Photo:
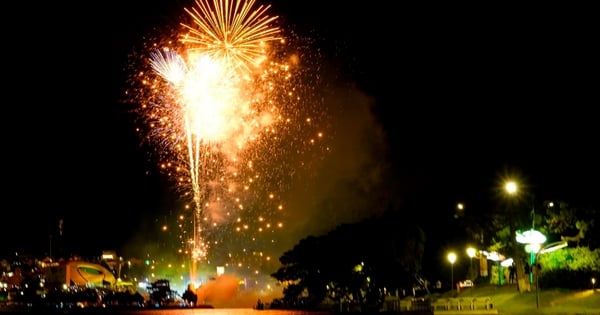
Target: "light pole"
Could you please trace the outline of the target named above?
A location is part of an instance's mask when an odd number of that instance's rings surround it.
[[[509,229],[510,234],[514,234],[516,232],[515,219],[516,215],[515,211],[518,198],[517,199],[518,186],[516,182],[512,180],[510,180],[504,183],[504,190],[509,197],[506,200],[510,202],[507,205],[506,211],[508,216],[507,218]],[[527,285],[529,285],[529,281],[525,281],[525,275],[523,265],[523,260],[519,258],[521,257],[519,247],[517,243],[511,241],[510,248],[511,253],[514,257],[517,285],[517,289],[521,292],[525,291]],[[500,282],[501,277],[499,277],[499,284]]]
[[[451,264],[451,287],[453,291],[454,289],[453,272],[453,266],[456,260],[457,255],[453,252],[450,252],[447,257],[449,261]]]
[[[473,257],[474,257],[476,253],[476,249],[472,247],[470,247],[466,249],[467,253],[470,258],[470,276],[473,276],[475,273],[473,269],[473,265],[472,260],[473,262]],[[470,280],[474,280],[476,279],[472,279]]]
[[[530,270],[529,277],[529,284],[533,284],[533,274],[531,271],[535,263],[536,254],[541,244],[545,242],[545,236],[535,230],[535,196],[533,193],[521,192],[519,189],[518,184],[514,181],[508,181],[505,185],[505,191],[510,195],[518,195],[516,194],[528,195],[531,199],[531,215],[532,221],[531,230],[523,233],[524,234],[529,232],[533,233],[537,233],[540,235],[531,236],[527,236],[530,240],[519,241],[519,231],[517,231],[517,242],[525,244],[529,244],[526,247],[526,251],[530,254],[529,261]],[[541,237],[544,240],[539,241]],[[534,237],[537,239],[530,239]]]

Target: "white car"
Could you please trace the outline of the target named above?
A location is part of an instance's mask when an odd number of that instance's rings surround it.
[[[472,287],[474,286],[474,282],[473,284],[472,280],[465,280],[460,282],[459,283],[459,287],[461,288]]]

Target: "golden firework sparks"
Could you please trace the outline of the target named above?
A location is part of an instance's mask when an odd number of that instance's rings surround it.
[[[181,24],[183,32],[163,37],[146,47],[149,57],[145,53],[141,67],[135,67],[135,83],[139,87],[131,96],[141,103],[140,111],[148,128],[146,138],[154,145],[160,155],[161,171],[173,179],[185,205],[184,215],[179,220],[181,253],[190,259],[190,280],[195,283],[197,263],[224,253],[230,255],[221,259],[225,265],[251,267],[251,265],[272,263],[269,255],[263,255],[263,249],[277,243],[276,234],[285,229],[281,219],[284,214],[280,191],[287,187],[283,180],[293,173],[286,167],[296,167],[297,158],[287,159],[287,154],[298,155],[315,143],[306,141],[303,128],[315,125],[312,121],[302,119],[304,111],[311,111],[313,104],[298,106],[304,88],[309,89],[317,85],[304,86],[304,81],[296,78],[295,70],[299,70],[299,54],[289,53],[281,31],[272,24],[277,18],[266,15],[268,6],[254,7],[255,1],[204,0],[195,2],[196,7],[186,10],[193,23]]]
[[[197,1],[196,2],[197,8],[185,9],[193,19],[194,25],[181,24],[190,32],[182,36],[182,42],[191,45],[189,52],[207,54],[217,60],[224,60],[226,64],[236,69],[248,70],[259,65],[266,60],[266,43],[279,39],[280,28],[272,27],[272,23],[277,17],[270,17],[266,13],[270,6],[260,6],[254,10],[255,1],[229,0]]]
[[[192,266],[207,255],[209,245],[204,238],[205,226],[210,224],[208,209],[225,195],[235,192],[237,185],[226,183],[226,190],[217,191],[228,171],[233,168],[239,152],[275,122],[273,108],[265,98],[273,88],[273,80],[268,78],[280,71],[252,72],[248,70],[257,68],[268,56],[266,42],[278,39],[279,29],[269,25],[276,19],[265,14],[268,7],[253,9],[254,1],[215,1],[196,1],[197,8],[185,9],[192,17],[196,28],[183,24],[188,33],[181,35],[184,46],[181,53],[172,48],[155,48],[150,55],[150,66],[165,84],[151,80],[153,89],[163,93],[157,98],[166,100],[153,117],[161,123],[155,124],[168,131],[159,134],[161,138],[168,139],[172,151],[181,157],[175,172],[179,184],[191,187],[194,214],[193,219],[193,233],[187,244],[193,262]],[[238,209],[243,209],[243,205],[236,202]],[[243,189],[248,189],[248,184],[242,184]],[[195,279],[195,270],[190,275]]]

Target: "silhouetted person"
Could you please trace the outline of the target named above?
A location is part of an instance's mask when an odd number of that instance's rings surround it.
[[[262,301],[260,300],[262,299],[258,299],[256,307],[257,310],[262,310],[264,309],[264,305]]]
[[[183,300],[187,302],[188,305],[193,307],[196,306],[197,300],[198,299],[197,294],[194,293],[192,289],[193,289],[193,286],[190,284],[182,296]]]
[[[516,272],[514,263],[509,266],[509,283],[511,284],[515,282],[515,280]]]
[[[539,279],[538,277],[540,276],[541,272],[541,264],[537,263],[536,263],[532,269],[533,274],[536,282],[536,290],[537,288]]]

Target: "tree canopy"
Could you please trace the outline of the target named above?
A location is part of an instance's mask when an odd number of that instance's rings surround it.
[[[425,243],[425,235],[422,229],[408,219],[397,214],[387,214],[380,217],[372,217],[357,223],[341,225],[328,233],[319,237],[311,236],[304,238],[292,249],[284,253],[280,260],[282,266],[271,276],[288,285],[284,291],[286,305],[298,307],[313,307],[326,299],[338,302],[345,300],[360,304],[363,309],[379,308],[388,292],[410,287],[414,284],[416,275],[421,271],[422,259]]]

